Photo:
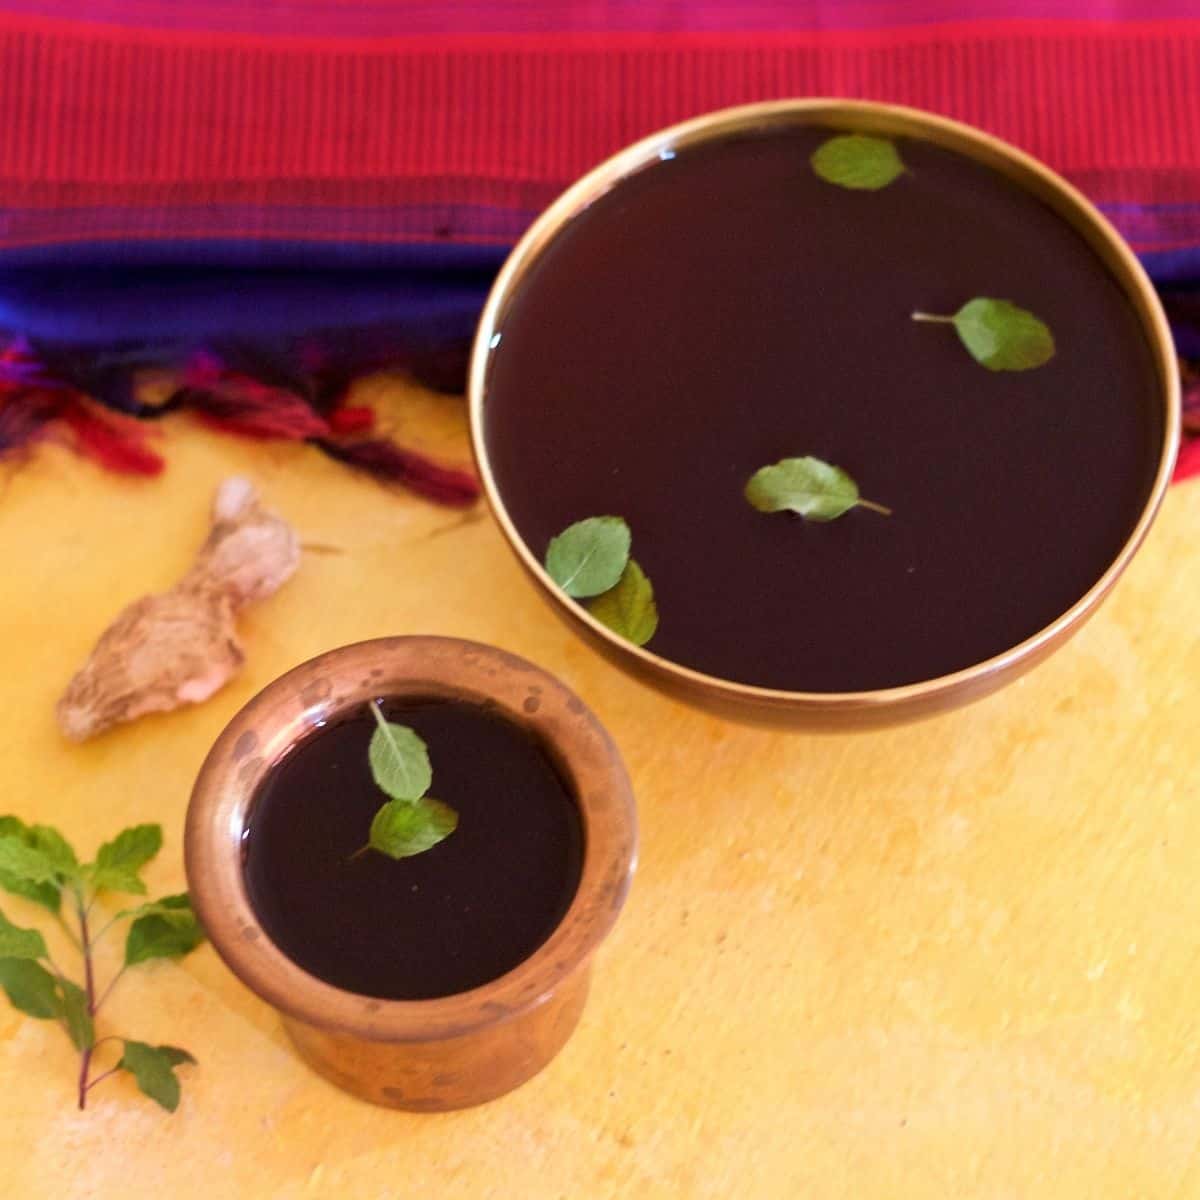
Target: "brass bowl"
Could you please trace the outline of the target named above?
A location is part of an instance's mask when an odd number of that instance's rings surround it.
[[[1179,435],[1179,378],[1169,328],[1154,289],[1129,247],[1093,205],[1067,182],[1021,150],[971,127],[915,109],[862,101],[807,99],[760,103],[717,111],[663,130],[625,149],[590,172],[559,197],[530,228],[504,264],[486,304],[473,348],[468,387],[473,449],[488,500],[503,533],[519,561],[561,618],[618,666],[663,691],[715,714],[758,724],[832,730],[883,726],[948,710],[993,691],[1016,678],[1063,644],[1100,605],[1144,539],[1171,478]],[[752,686],[704,674],[636,646],[613,633],[558,588],[518,533],[507,511],[490,466],[485,424],[492,343],[511,301],[540,255],[578,213],[624,178],[656,161],[661,154],[747,131],[810,125],[839,130],[919,138],[972,158],[1012,180],[1046,204],[1084,237],[1124,290],[1141,321],[1161,384],[1163,435],[1155,478],[1127,541],[1093,587],[1056,620],[1011,649],[965,669],[913,684],[868,691],[833,693],[799,692]]]
[[[613,925],[626,897],[636,860],[636,818],[630,785],[616,748],[591,711],[565,686],[529,662],[495,648],[453,638],[397,637],[359,643],[326,653],[286,673],[249,701],[219,736],[199,772],[185,822],[185,866],[195,910],[217,952],[245,984],[280,1013],[286,1030],[302,1056],[333,1083],[371,1102],[414,1111],[438,1111],[482,1103],[519,1085],[545,1066],[570,1037],[584,1008],[593,954]],[[270,940],[250,902],[243,872],[243,837],[259,786],[281,756],[320,722],[381,696],[406,696],[489,704],[537,738],[573,786],[583,824],[584,851],[580,884],[567,912],[545,943],[511,971],[471,991],[428,1000],[406,1001],[376,999],[342,990],[307,973]]]

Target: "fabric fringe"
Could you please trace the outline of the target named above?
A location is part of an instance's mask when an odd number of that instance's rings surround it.
[[[275,386],[228,367],[210,353],[195,354],[185,368],[182,385],[167,402],[172,408],[188,408],[196,412],[207,426],[226,432],[259,439],[303,440],[328,436],[331,432],[330,424],[301,394],[283,387]]]
[[[386,483],[399,484],[427,499],[448,506],[467,506],[479,498],[479,484],[472,472],[441,464],[378,435],[371,436],[376,418],[372,408],[344,404],[355,376],[344,368],[334,370],[322,356],[300,353],[283,364],[239,349],[222,353],[207,351],[192,353],[178,373],[178,386],[159,404],[137,399],[134,375],[143,368],[169,366],[161,353],[44,351],[18,337],[0,347],[0,459],[22,453],[46,435],[62,432],[76,451],[115,473],[149,476],[162,472],[165,460],[148,444],[151,422],[172,411],[190,410],[208,427],[250,439],[308,441],[332,458]]]
[[[1182,438],[1173,479],[1177,482],[1200,474],[1200,363],[1181,359],[1182,395]]]
[[[463,470],[444,467],[384,439],[375,439],[341,444],[331,439],[320,439],[316,443],[329,457],[366,472],[378,478],[401,483],[410,490],[440,504],[462,508],[473,503],[479,493],[478,483],[473,475]]]
[[[93,404],[80,398],[71,398],[61,409],[58,415],[74,436],[76,449],[110,471],[122,474],[152,476],[160,474],[165,466],[165,460],[146,445],[149,431],[130,418],[99,414]]]
[[[0,459],[23,452],[47,431],[50,422],[59,410],[59,403],[55,397],[34,391],[17,396],[0,398]]]

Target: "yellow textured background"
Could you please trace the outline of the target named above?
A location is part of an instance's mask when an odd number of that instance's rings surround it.
[[[54,446],[0,477],[0,810],[59,824],[86,854],[127,823],[161,820],[166,848],[147,871],[152,894],[183,887],[180,836],[191,779],[221,724],[257,689],[296,662],[339,644],[386,633],[431,632],[488,640],[537,660],[580,692],[615,734],[635,782],[642,823],[642,866],[622,922],[598,959],[592,999],[576,1036],[546,1072],[511,1096],[468,1113],[421,1117],[374,1109],[338,1093],[295,1059],[272,1012],[239,985],[207,946],[179,964],[154,963],[127,974],[100,1018],[101,1031],[181,1044],[198,1056],[174,1117],[145,1102],[124,1077],[102,1084],[85,1114],[72,1107],[75,1056],[58,1026],[21,1017],[0,998],[0,1184],[8,1197],[367,1197],[371,1198],[846,1197],[1122,1198],[1200,1197],[1200,765],[1200,645],[1196,636],[1200,483],[1174,489],[1148,544],[1099,616],[1052,661],[994,698],[926,724],[839,739],[744,730],[683,708],[628,679],[572,638],[533,591],[482,510],[472,520],[384,490],[306,448],[249,444],[208,434],[183,418],[166,426],[167,473],[155,482],[116,480]],[[247,671],[209,703],[74,747],[56,735],[51,705],[99,632],[128,599],[170,585],[203,537],[213,488],[230,473],[247,473],[308,540],[343,551],[309,555],[285,590],[246,618]],[[466,457],[462,405],[380,378],[365,388],[408,439],[453,457]],[[33,906],[3,898],[12,919],[34,919]]]

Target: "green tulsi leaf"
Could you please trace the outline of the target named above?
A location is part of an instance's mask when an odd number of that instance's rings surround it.
[[[562,590],[574,598],[585,598],[598,595],[617,585],[629,558],[631,539],[629,527],[622,518],[613,516],[591,517],[574,523],[549,542],[545,558],[546,570]]]
[[[89,1012],[86,993],[70,980],[60,979],[59,986],[62,998],[62,1010],[72,1042],[81,1051],[90,1048],[95,1042],[93,1019]]]
[[[637,562],[630,558],[617,584],[612,588],[588,602],[587,608],[596,618],[615,632],[638,646],[646,644],[655,634],[658,624],[658,613],[651,583]]]
[[[22,1012],[39,1019],[54,1019],[63,1015],[63,1004],[55,977],[38,963],[24,958],[2,958],[0,962],[0,987],[4,990],[13,1006]]]
[[[61,903],[61,890],[58,881],[31,882],[17,873],[0,868],[0,888],[33,901],[55,914],[59,911]],[[34,831],[18,818],[12,815],[0,816],[0,839],[13,837],[36,849],[37,838]],[[40,831],[44,831],[49,827],[35,827]]]
[[[162,843],[162,829],[158,824],[143,824],[126,829],[110,842],[101,846],[95,862],[89,870],[90,879],[96,889],[138,894],[145,894],[146,887],[139,874],[141,868],[160,851]]]
[[[751,505],[761,512],[791,511],[811,520],[823,522],[834,520],[856,506],[863,506],[890,516],[890,509],[861,498],[857,484],[844,470],[811,456],[785,459],[757,471],[747,483],[744,494]]]
[[[196,1064],[196,1059],[188,1052],[180,1048],[167,1045],[162,1045],[157,1048],[170,1064],[174,1066],[185,1064]]]
[[[53,862],[61,879],[73,879],[79,876],[79,865],[74,851],[62,834],[52,827],[43,825],[36,825],[29,828],[29,840],[31,845],[40,851]]]
[[[426,744],[411,728],[387,721],[375,701],[369,706],[377,725],[368,747],[368,757],[374,780],[381,790],[394,799],[412,802],[426,793],[432,783],[432,772]]]
[[[14,1007],[31,1016],[41,1019],[64,1019],[68,1033],[77,1049],[84,1050],[95,1044],[94,1029],[85,992],[70,980],[57,978],[44,968],[27,958],[0,958],[0,983]]]
[[[37,930],[18,927],[9,921],[4,914],[0,912],[0,958],[27,959],[37,959],[47,956],[47,948],[42,934]]]
[[[458,814],[444,803],[430,797],[425,797],[415,802],[394,799],[381,807],[372,822],[369,838],[370,847],[396,859],[417,855],[433,847],[454,832],[458,823]]]
[[[834,136],[820,145],[810,158],[811,165],[818,176],[827,182],[852,190],[879,190],[888,185],[904,173],[905,167],[894,144],[887,139],[866,135],[853,134]]]
[[[204,933],[192,910],[187,893],[163,898],[156,904],[172,911],[170,916],[153,911],[134,920],[127,934],[125,952],[125,965],[130,966],[156,958],[179,958],[191,952],[204,941]]]
[[[194,1063],[195,1059],[185,1051],[172,1046],[154,1046],[125,1039],[123,1055],[117,1066],[133,1075],[138,1087],[143,1093],[168,1111],[173,1112],[177,1109],[180,1098],[180,1085],[174,1068],[183,1063]]]
[[[350,856],[351,860],[372,849],[396,859],[418,854],[433,847],[454,831],[458,822],[457,813],[447,805],[425,795],[432,782],[432,770],[426,745],[412,728],[386,721],[376,701],[370,707],[377,726],[367,751],[375,783],[392,799],[377,810],[371,825],[367,843]]]
[[[171,896],[144,903],[135,908],[122,910],[115,914],[114,920],[125,918],[137,918],[151,915],[160,917],[168,923],[179,926],[186,926],[195,921],[187,894]]]
[[[952,317],[915,311],[912,315],[914,321],[954,325],[962,343],[977,362],[992,371],[1021,371],[1041,367],[1054,356],[1056,348],[1053,336],[1048,326],[1032,313],[1007,301],[978,296],[967,302]]]
[[[58,868],[53,858],[19,835],[0,836],[0,872],[23,883],[32,884],[57,884],[59,876]]]

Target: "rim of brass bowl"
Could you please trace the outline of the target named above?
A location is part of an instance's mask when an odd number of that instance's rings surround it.
[[[598,719],[574,693],[536,665],[494,647],[458,639],[418,636],[377,639],[332,650],[294,668],[265,687],[233,717],[208,753],[193,790],[185,826],[185,867],[194,907],[218,954],[249,988],[287,1016],[320,1028],[381,1042],[425,1042],[456,1037],[521,1015],[548,999],[558,986],[588,961],[616,920],[636,867],[637,826],[632,791],[618,751]],[[537,736],[575,790],[585,832],[581,882],[567,911],[547,941],[510,972],[472,990],[427,1000],[382,1000],[343,990],[309,974],[275,945],[259,921],[248,896],[243,871],[242,837],[258,785],[281,756],[320,722],[378,696],[433,696],[494,705],[505,715]]]
[[[948,708],[994,688],[1042,658],[1085,621],[1109,591],[1145,537],[1170,481],[1179,435],[1179,383],[1169,327],[1152,284],[1128,246],[1095,207],[1070,184],[1033,157],[1003,141],[967,125],[922,110],[867,101],[815,98],[764,102],[720,110],[661,130],[622,150],[573,184],[537,219],[508,257],[488,297],[473,346],[468,384],[472,447],[488,501],[505,537],[521,563],[569,623],[620,664],[669,691],[734,714],[771,713],[886,720],[890,710],[918,713]],[[677,150],[741,132],[811,124],[844,131],[916,137],[967,155],[1022,185],[1080,232],[1124,290],[1139,317],[1154,358],[1164,404],[1163,437],[1156,474],[1142,510],[1123,547],[1093,586],[1056,620],[1012,648],[972,666],[927,680],[878,690],[843,692],[803,692],[743,684],[694,670],[624,640],[561,592],[520,536],[509,515],[491,469],[485,427],[486,396],[493,335],[501,328],[510,300],[535,261],[569,221],[625,177],[655,162],[663,150]]]

